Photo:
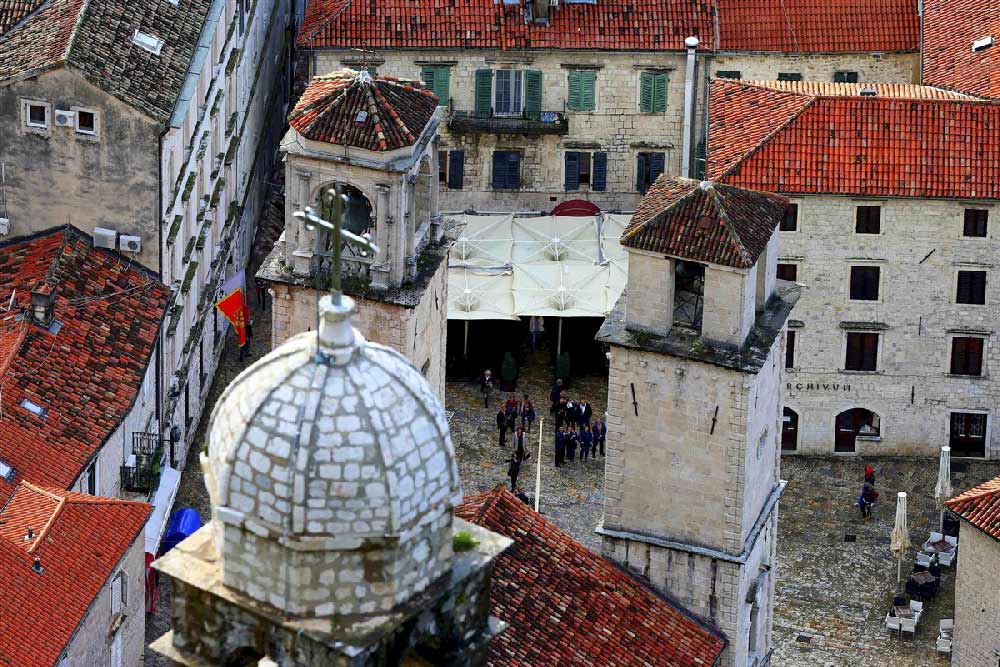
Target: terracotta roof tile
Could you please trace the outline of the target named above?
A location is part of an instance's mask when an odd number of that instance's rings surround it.
[[[43,4],[44,0],[0,0],[0,37],[12,26]]]
[[[95,497],[22,483],[18,485],[6,506],[0,512],[0,596],[5,610],[17,612],[0,614],[0,651],[4,664],[20,667],[50,667],[55,664],[95,597],[112,574],[128,548],[137,538],[149,515],[150,508],[148,504]],[[30,569],[37,556],[44,570],[40,575]],[[133,594],[142,594],[142,582],[131,582]],[[34,529],[34,539],[24,541],[28,526]]]
[[[622,245],[690,260],[707,262],[740,268],[751,268],[760,256],[787,209],[788,200],[781,196],[719,184],[662,175],[651,187],[637,208],[621,238]]]
[[[0,300],[6,306],[15,290],[14,308],[0,324],[0,372],[2,415],[0,422],[0,460],[14,467],[18,478],[67,489],[128,413],[141,385],[153,351],[169,292],[152,274],[129,263],[118,254],[94,248],[88,237],[70,227],[61,227],[24,239],[16,239],[0,245]],[[40,281],[56,290],[55,318],[62,326],[55,335],[23,318],[30,302],[30,292]],[[42,418],[20,406],[26,398],[47,411]],[[21,343],[10,345],[15,336]]]
[[[946,506],[949,510],[995,539],[1000,540],[1000,477],[997,477],[947,501]]]
[[[989,37],[1000,42],[1000,6],[992,0],[925,0],[922,63],[923,83],[959,90],[986,97],[1000,97],[1000,44],[995,44],[973,52],[973,41]]]
[[[775,90],[811,96],[839,96],[858,97],[872,92],[880,98],[921,99],[959,99],[974,100],[979,98],[972,95],[931,86],[911,84],[887,83],[844,83],[817,81],[744,81],[745,84]],[[732,80],[723,80],[724,83]]]
[[[375,151],[388,151],[414,145],[437,110],[438,98],[423,88],[420,83],[389,77],[373,78],[365,71],[342,70],[313,78],[289,116],[289,124],[307,139],[350,146]]]
[[[917,52],[920,44],[920,25],[917,0],[759,0],[718,0],[719,24],[719,49],[727,51],[751,51],[797,53],[834,52]]]
[[[456,510],[456,515],[514,540],[514,545],[498,558],[494,568],[491,595],[491,613],[509,624],[509,628],[492,641],[488,663],[492,667],[577,667],[584,664],[603,667],[631,667],[641,665],[708,667],[713,664],[725,647],[725,638],[602,557],[589,551],[528,507],[500,485],[492,491],[468,497]]]
[[[792,194],[821,194],[934,198],[1000,198],[1000,107],[983,101],[950,99],[909,99],[894,97],[825,96],[790,93],[756,85],[718,80],[711,83],[710,121],[707,174],[711,179],[753,189]]]

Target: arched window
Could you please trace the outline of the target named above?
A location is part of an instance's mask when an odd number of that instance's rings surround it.
[[[799,417],[798,413],[786,406],[783,410],[781,447],[783,451],[793,451],[797,450],[797,444]]]
[[[853,408],[837,415],[835,425],[835,452],[856,452],[856,440],[857,436],[868,437],[880,437],[880,417],[872,411],[862,408]]]

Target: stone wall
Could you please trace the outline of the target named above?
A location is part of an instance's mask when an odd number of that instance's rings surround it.
[[[355,326],[370,341],[379,343],[395,349],[405,356],[415,368],[421,371],[441,401],[445,399],[445,356],[447,340],[447,262],[442,262],[432,277],[419,302],[415,307],[405,307],[353,295],[358,311],[354,319]],[[297,333],[316,329],[317,298],[319,293],[309,288],[272,283],[274,296],[272,308],[272,344],[275,348]]]
[[[960,542],[960,557],[957,570],[955,600],[955,631],[952,658],[952,667],[996,667],[1000,654],[1000,589],[996,584],[996,576],[1000,569],[1000,544],[980,530],[963,523]]]
[[[121,664],[127,667],[138,665],[143,654],[145,643],[145,528],[139,533],[90,605],[86,614],[66,648],[64,660],[58,664],[62,667],[88,667],[111,664],[111,643],[114,637],[108,634],[112,624],[111,582],[120,571],[126,573],[126,603],[123,608],[124,619],[116,632],[121,635],[122,657]]]
[[[720,71],[740,71],[742,80],[776,80],[780,73],[800,73],[804,81],[833,81],[836,71],[851,71],[859,73],[859,82],[884,83],[919,83],[919,55],[915,53],[894,54],[888,53],[805,54],[791,55],[764,53],[726,53],[711,57],[709,64],[711,76],[716,77]]]
[[[995,341],[996,323],[1000,317],[1000,296],[993,266],[998,247],[996,201],[967,202],[907,199],[866,200],[829,196],[792,197],[798,205],[798,231],[781,233],[780,262],[797,265],[797,280],[807,285],[792,316],[804,324],[796,330],[794,367],[785,374],[785,404],[799,415],[797,452],[823,454],[833,452],[835,419],[841,411],[861,407],[881,416],[880,438],[857,442],[861,455],[917,454],[935,455],[949,442],[950,412],[988,412],[986,456],[1000,456],[1000,436],[990,423],[1000,398],[1000,388],[994,376],[1000,367],[1000,350]],[[883,325],[877,372],[844,371],[845,329],[853,321]],[[951,337],[964,330],[987,336],[983,378],[950,375]],[[882,270],[878,301],[849,300],[849,275],[851,265],[876,265]],[[958,269],[987,269],[987,305],[955,304]],[[963,238],[964,209],[983,208],[990,210],[988,238]],[[858,205],[882,206],[881,234],[855,234],[855,210]]]

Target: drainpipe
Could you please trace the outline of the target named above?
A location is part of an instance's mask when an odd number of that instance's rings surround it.
[[[700,42],[697,37],[690,36],[685,39],[685,45],[687,49],[687,55],[684,98],[681,176],[687,178],[690,174],[691,149],[694,103],[694,84],[696,57],[696,50]]]

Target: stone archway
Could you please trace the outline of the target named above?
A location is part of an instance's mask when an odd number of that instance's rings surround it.
[[[781,439],[781,447],[782,451],[796,451],[798,442],[799,420],[799,415],[796,411],[786,405],[783,409]]]
[[[856,440],[857,436],[868,437],[880,437],[880,417],[872,411],[862,408],[853,408],[839,413],[835,420],[835,446],[834,451],[840,453],[852,453],[856,451]]]

